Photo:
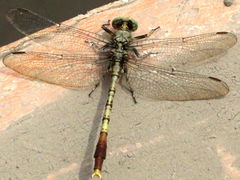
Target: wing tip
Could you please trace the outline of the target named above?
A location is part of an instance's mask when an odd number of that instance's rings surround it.
[[[223,81],[217,78],[209,76],[208,78],[216,82],[219,82],[217,83],[218,87],[217,92],[218,92],[218,96],[215,97],[222,97],[228,94],[230,89],[229,90],[229,86]]]
[[[223,35],[225,35],[229,38],[233,39],[232,44],[232,46],[231,47],[235,45],[237,42],[238,41],[237,38],[236,34],[235,34],[231,32],[221,31],[223,32],[216,32],[216,34]]]
[[[24,13],[29,12],[29,10],[24,8],[12,8],[14,9],[9,9],[7,13],[8,14],[12,14],[13,12],[17,12]]]
[[[29,10],[24,8],[16,8],[8,10],[8,12],[6,14],[6,18],[11,24],[13,21],[17,16],[17,15],[21,15],[29,13]]]
[[[14,52],[11,52],[7,54],[2,57],[2,62],[6,67],[10,67],[12,69],[8,64],[6,60],[10,60],[8,58],[13,55],[26,54],[26,52],[24,51],[18,51]]]

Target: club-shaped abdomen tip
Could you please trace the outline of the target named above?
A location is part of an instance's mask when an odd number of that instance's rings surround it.
[[[99,169],[95,169],[92,175],[92,178],[97,177],[100,179],[102,179],[101,171]]]

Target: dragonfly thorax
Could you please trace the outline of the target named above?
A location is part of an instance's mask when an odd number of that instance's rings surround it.
[[[129,43],[131,40],[131,33],[128,31],[122,30],[120,30],[115,33],[114,42],[117,46],[117,44],[122,44],[123,46],[129,44]]]
[[[116,32],[114,37],[113,40],[114,45],[113,46],[112,53],[113,51],[113,56],[115,60],[124,61],[127,59],[128,59],[128,46],[131,40],[132,40],[131,35],[132,34],[128,31],[127,31],[120,30]]]

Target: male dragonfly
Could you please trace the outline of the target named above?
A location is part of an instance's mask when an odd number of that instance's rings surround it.
[[[230,48],[236,44],[237,38],[233,33],[225,32],[216,32],[181,38],[160,39],[158,38],[151,39],[150,37],[158,28],[151,30],[148,34],[132,37],[131,33],[137,29],[138,25],[136,21],[130,18],[120,17],[113,19],[111,24],[114,30],[109,29],[110,23],[103,24],[102,29],[109,35],[105,37],[83,29],[79,29],[74,27],[56,23],[26,9],[18,8],[9,11],[7,15],[7,19],[17,30],[26,35],[33,41],[49,48],[55,49],[58,53],[18,50],[8,54],[4,57],[3,62],[6,66],[24,75],[47,82],[67,87],[79,88],[84,87],[94,87],[96,88],[106,74],[111,75],[111,81],[103,115],[100,135],[94,156],[95,160],[94,171],[92,176],[102,177],[101,173],[103,162],[106,157],[108,129],[113,100],[115,93],[115,86],[117,82],[129,91],[135,103],[138,96],[141,96],[158,100],[176,100],[181,101],[207,99],[222,97],[228,93],[229,89],[226,83],[214,77],[181,71],[182,70],[218,55],[223,54]],[[47,26],[53,26],[47,31],[38,31]],[[65,47],[71,47],[69,50]]]

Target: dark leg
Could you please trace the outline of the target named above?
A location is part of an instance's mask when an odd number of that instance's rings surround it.
[[[130,88],[129,90],[131,94],[134,104],[137,104],[137,101],[135,96],[134,95],[134,91]]]
[[[109,19],[107,24],[103,24],[102,27],[102,29],[111,35],[115,35],[114,34],[107,26],[111,25],[110,24],[110,20]]]
[[[95,86],[88,95],[89,97],[90,99],[91,97],[92,93],[95,91],[98,86],[99,86],[100,82],[95,85]]]
[[[140,55],[136,48],[134,46],[132,49],[134,53],[137,57],[140,57]]]
[[[133,99],[134,104],[137,104],[137,101],[135,95],[134,97],[134,92],[130,85],[127,77],[125,76],[126,77],[126,80],[127,86],[124,86],[122,82],[123,80],[123,78],[118,79],[121,81],[119,83],[123,85],[121,86],[131,93],[132,101]],[[128,74],[126,73],[127,71],[125,68],[124,71],[125,74],[126,75]]]
[[[102,47],[100,48],[104,51],[107,50],[113,47],[115,45],[112,43],[108,43],[106,44]]]
[[[113,47],[113,44],[112,43],[108,43],[103,46],[99,46],[97,43],[87,40],[85,40],[85,44],[86,42],[89,46],[93,47],[94,50],[96,50],[96,52],[102,51],[101,52],[103,51],[104,52],[108,50],[112,47]]]
[[[86,42],[89,46],[94,47],[92,48],[98,52],[100,50],[102,50],[102,46],[101,48],[97,43],[87,40],[85,40],[85,44]]]
[[[158,26],[158,27],[153,29],[147,34],[142,35],[134,37],[133,39],[136,40],[143,39],[151,36],[156,30],[160,28],[160,26]]]

